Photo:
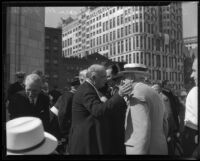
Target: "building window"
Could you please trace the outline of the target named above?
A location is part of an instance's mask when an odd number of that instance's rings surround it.
[[[113,47],[113,53],[115,56],[116,52],[116,47],[114,42]]]
[[[131,38],[129,38],[129,51],[131,51]]]
[[[120,38],[120,29],[117,29],[117,38]]]
[[[121,31],[121,37],[125,36],[124,35],[124,28],[122,26]]]
[[[138,36],[136,36],[136,48],[140,47],[139,46],[139,43]]]
[[[136,32],[138,32],[138,22],[136,22],[135,25]]]
[[[127,34],[128,28],[128,26],[125,26],[125,36],[127,36],[128,32]]]
[[[133,50],[135,50],[135,35],[133,38]]]
[[[120,42],[118,42],[118,55],[120,52]]]
[[[141,21],[140,24],[140,32],[143,32],[143,26],[141,25],[143,25]]]
[[[113,29],[115,26],[115,18],[113,18]]]
[[[135,23],[132,24],[132,30],[134,34],[135,32]]]
[[[124,51],[124,44],[122,39],[121,44],[121,53],[125,52]]]
[[[121,24],[123,24],[124,23],[123,14],[121,16]]]
[[[144,63],[143,58],[143,52],[140,53],[141,60],[141,64],[143,64]]]
[[[124,50],[128,51],[128,39],[126,39],[126,45],[125,43],[126,49]]]
[[[129,54],[129,62],[127,63],[131,63],[131,54]]]
[[[116,37],[115,36],[115,31],[113,31],[113,39],[114,41]]]
[[[139,53],[136,53],[137,57],[136,63],[140,63],[139,60]]]

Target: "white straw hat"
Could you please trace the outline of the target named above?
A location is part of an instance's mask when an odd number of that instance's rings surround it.
[[[124,73],[137,73],[147,75],[149,75],[148,70],[148,69],[145,65],[136,63],[133,63],[129,64],[125,64],[124,67],[125,70],[121,72]]]
[[[45,132],[43,127],[42,122],[39,118],[31,117],[21,117],[11,120],[6,123],[6,129],[7,151],[7,155],[44,155],[51,154],[56,148],[58,144],[57,139],[52,135],[46,132]]]

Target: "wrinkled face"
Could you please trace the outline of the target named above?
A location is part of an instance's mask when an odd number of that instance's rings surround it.
[[[37,97],[41,90],[41,85],[33,82],[29,82],[31,83],[27,83],[25,86],[25,89],[26,93],[29,98],[33,99]]]
[[[106,71],[105,70],[101,70],[103,71],[99,71],[94,77],[96,78],[94,78],[95,82],[95,85],[97,89],[104,87],[106,82],[107,82],[107,78]]]
[[[112,87],[116,84],[115,83],[112,79],[113,78],[112,69],[107,69],[106,72],[107,77],[108,85]]]
[[[198,85],[198,72],[197,63],[197,59],[195,59],[193,63],[192,70],[191,78],[193,78],[195,82],[196,85]]]
[[[79,75],[79,80],[81,85],[82,84],[84,83],[86,79],[85,76],[81,75]]]

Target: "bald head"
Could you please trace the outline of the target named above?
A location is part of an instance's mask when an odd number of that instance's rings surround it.
[[[87,78],[94,84],[96,88],[100,88],[104,86],[106,82],[107,78],[106,77],[106,71],[104,66],[103,65],[95,64],[93,65],[91,65],[88,69],[87,74]]]

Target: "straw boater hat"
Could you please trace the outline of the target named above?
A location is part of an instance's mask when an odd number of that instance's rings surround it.
[[[124,71],[120,72],[124,74],[127,73],[135,73],[142,74],[148,76],[149,75],[148,70],[148,69],[145,65],[136,63],[133,63],[129,64],[125,64],[124,67]]]
[[[7,151],[7,155],[42,155],[50,154],[54,151],[57,146],[58,145],[57,140],[54,136],[46,132],[44,132],[43,126],[41,121],[39,118],[31,117],[20,117],[15,119],[11,120],[6,123],[6,129]]]

